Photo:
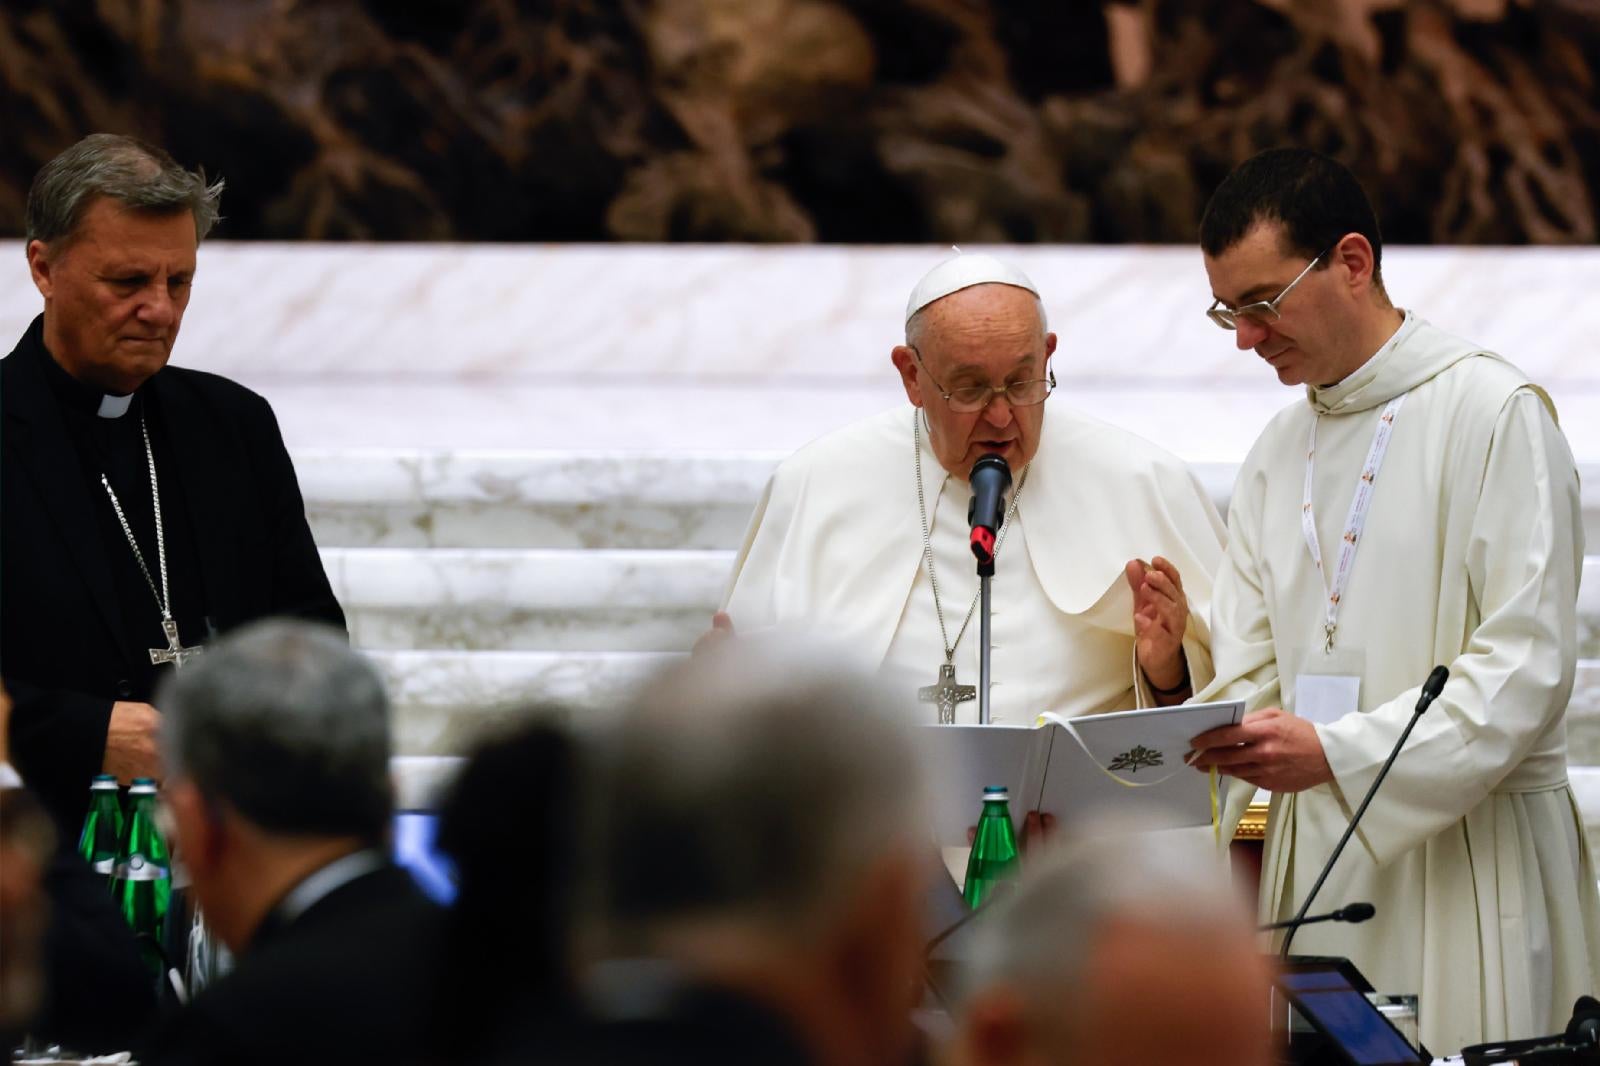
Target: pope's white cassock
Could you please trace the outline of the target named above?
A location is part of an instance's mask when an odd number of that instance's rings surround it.
[[[1122,573],[1129,558],[1162,555],[1179,567],[1193,611],[1183,645],[1196,686],[1212,677],[1205,616],[1225,534],[1215,509],[1192,473],[1175,457],[1128,432],[1069,410],[1058,401],[1047,404],[1037,455],[1029,465],[1014,518],[997,557],[992,599],[992,719],[998,723],[1030,724],[1044,710],[1073,715],[1127,708],[1152,702],[1135,663],[1131,592]],[[780,624],[804,625],[847,643],[910,690],[935,684],[945,657],[924,555],[913,442],[915,407],[903,406],[836,431],[808,445],[779,466],[758,504],[731,577],[724,607],[740,631]],[[955,640],[979,587],[966,523],[970,486],[943,470],[922,429],[921,458],[935,571],[950,639]],[[977,684],[979,620],[974,616],[956,647],[957,680]],[[977,703],[958,706],[957,722],[976,722]],[[927,722],[936,720],[936,707],[925,704]]]
[[[1377,917],[1361,925],[1309,925],[1294,938],[1295,953],[1348,955],[1380,991],[1420,995],[1420,1037],[1440,1055],[1473,1043],[1561,1031],[1579,994],[1595,992],[1600,951],[1600,910],[1593,866],[1567,775],[1564,715],[1576,668],[1576,592],[1583,551],[1579,490],[1573,460],[1548,398],[1510,364],[1409,314],[1396,334],[1360,371],[1275,415],[1240,471],[1230,510],[1230,541],[1211,616],[1217,680],[1201,698],[1246,698],[1252,707],[1279,705],[1294,713],[1301,673],[1359,676],[1357,710],[1316,725],[1335,782],[1271,799],[1260,900],[1263,920],[1289,918],[1309,888],[1410,716],[1423,681],[1437,663],[1449,666],[1450,681],[1415,730],[1318,898],[1317,910],[1371,900]],[[1339,611],[1333,651],[1324,650],[1326,590],[1301,528],[1309,430],[1318,420],[1311,495],[1317,533],[1330,573],[1380,413],[1404,392]],[[1238,788],[1228,798],[1228,836],[1250,797]]]

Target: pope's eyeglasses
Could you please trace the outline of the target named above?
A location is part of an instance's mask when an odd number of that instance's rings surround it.
[[[919,350],[914,346],[908,345],[922,368],[953,412],[965,414],[982,412],[991,404],[996,395],[1002,395],[1011,407],[1033,406],[1043,402],[1056,386],[1053,370],[1048,370],[1046,378],[1012,381],[1003,386],[979,385],[963,386],[947,391],[928,370]]]

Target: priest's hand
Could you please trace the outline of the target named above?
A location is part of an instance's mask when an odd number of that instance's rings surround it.
[[[145,703],[117,701],[113,704],[104,753],[102,771],[114,775],[125,785],[137,777],[161,778],[162,774],[157,738],[161,715],[154,707]]]
[[[1134,595],[1134,612],[1133,619],[1138,663],[1151,687],[1162,690],[1184,690],[1187,670],[1182,644],[1189,617],[1189,609],[1180,574],[1171,562],[1158,556],[1149,565],[1138,559],[1129,561],[1125,569],[1125,575]]]
[[[1190,764],[1202,770],[1216,767],[1218,771],[1273,793],[1297,793],[1334,779],[1314,724],[1274,707],[1247,714],[1239,725],[1220,727],[1194,737],[1190,744],[1196,753]]]
[[[720,611],[713,614],[712,627],[700,636],[693,646],[691,654],[698,654],[734,636],[734,630],[730,615]]]

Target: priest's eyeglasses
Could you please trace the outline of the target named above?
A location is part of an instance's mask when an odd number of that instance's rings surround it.
[[[919,364],[954,413],[980,413],[991,404],[995,395],[1002,395],[1011,407],[1033,406],[1043,402],[1057,385],[1052,369],[1047,371],[1047,378],[1012,381],[1003,386],[979,385],[962,386],[952,390],[946,390],[927,369],[919,350],[909,345]]]
[[[1205,314],[1220,328],[1232,331],[1238,329],[1238,320],[1242,318],[1259,325],[1266,325],[1276,321],[1281,317],[1277,307],[1300,282],[1334,248],[1331,246],[1315,258],[1271,301],[1256,301],[1237,308],[1229,308],[1218,298]]]

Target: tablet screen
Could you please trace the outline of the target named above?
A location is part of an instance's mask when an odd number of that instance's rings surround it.
[[[1302,1014],[1341,1048],[1350,1061],[1358,1066],[1392,1066],[1424,1062],[1422,1057],[1372,1004],[1338,972],[1329,970],[1311,970],[1283,973],[1278,980],[1285,995]]]
[[[456,894],[455,872],[449,858],[438,850],[435,844],[439,818],[435,812],[402,811],[394,816],[393,857],[396,864],[407,870],[425,894],[442,906],[452,903]]]

